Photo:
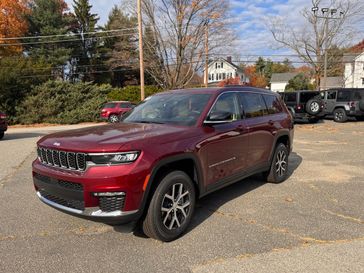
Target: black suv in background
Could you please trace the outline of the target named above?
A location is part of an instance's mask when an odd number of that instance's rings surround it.
[[[280,93],[280,94],[284,101],[287,107],[290,111],[293,116],[295,121],[303,121],[313,123],[317,122],[322,116],[323,102],[322,103],[320,92],[316,91],[309,91],[301,90],[299,91],[294,91],[284,92]]]
[[[364,89],[353,89],[343,88],[341,89],[336,89],[326,90],[323,94],[323,100],[324,104],[323,115],[333,115],[333,117],[335,122],[346,122],[349,117],[354,117],[360,121],[364,121]]]

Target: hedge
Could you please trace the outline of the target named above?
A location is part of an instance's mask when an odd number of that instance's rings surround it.
[[[108,100],[123,101],[140,102],[141,98],[140,97],[140,86],[127,86],[121,89],[115,89],[108,94]],[[145,86],[145,97],[147,97],[162,91],[163,90],[155,86]]]

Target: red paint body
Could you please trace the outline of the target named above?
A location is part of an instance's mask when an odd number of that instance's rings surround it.
[[[176,93],[210,93],[211,97],[202,112],[195,126],[179,126],[164,124],[123,123],[99,126],[57,133],[42,138],[38,143],[41,148],[59,149],[53,145],[57,143],[62,151],[89,153],[108,153],[117,152],[140,151],[140,155],[134,163],[114,166],[94,166],[89,168],[84,172],[58,169],[54,167],[46,166],[37,159],[33,162],[33,174],[39,174],[61,180],[82,184],[84,188],[84,200],[86,208],[98,206],[98,198],[92,196],[92,192],[126,192],[124,211],[136,211],[140,212],[132,219],[140,217],[147,204],[147,197],[152,185],[156,180],[154,175],[163,162],[177,162],[181,159],[193,159],[197,173],[198,193],[202,196],[232,181],[234,176],[238,180],[259,171],[266,170],[270,165],[271,157],[278,137],[287,137],[289,141],[288,145],[292,150],[293,126],[291,116],[285,106],[282,113],[255,118],[243,119],[228,123],[211,126],[203,124],[205,119],[218,96],[224,92],[243,92],[251,90],[258,91],[251,88],[220,88],[211,89],[172,91]],[[151,175],[145,192],[142,188],[148,175]],[[257,90],[272,95],[270,91]],[[226,160],[225,164],[215,164]]]
[[[131,110],[132,110],[134,105],[129,102],[123,101],[119,102],[109,103],[104,106],[106,106],[112,104],[114,104],[114,107],[106,107],[102,108],[100,116],[103,119],[109,119],[110,116],[113,115],[119,116],[124,114]]]

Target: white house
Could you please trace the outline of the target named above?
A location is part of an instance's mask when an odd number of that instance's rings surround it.
[[[364,86],[364,52],[360,53],[348,53],[344,54],[343,59],[343,63],[345,64],[344,77],[345,84],[345,88],[363,88]]]
[[[213,84],[225,80],[229,78],[234,78],[239,77],[241,83],[248,83],[250,79],[246,76],[241,68],[232,63],[231,57],[228,57],[226,60],[222,58],[219,58],[211,62],[210,63],[208,67],[208,84]]]
[[[298,73],[273,73],[271,79],[271,90],[275,92],[284,92],[286,87],[288,84],[289,80],[290,80],[295,77]]]

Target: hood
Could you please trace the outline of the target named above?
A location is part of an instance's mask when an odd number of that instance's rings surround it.
[[[164,136],[178,136],[185,135],[187,132],[186,127],[181,127],[162,124],[147,124],[125,123],[117,123],[119,124],[114,124],[98,126],[60,132],[48,135],[42,138],[37,144],[46,148],[82,152],[113,152],[123,150],[136,149],[141,148],[142,143],[151,144],[156,138],[160,139],[163,135],[163,142],[171,138]]]

